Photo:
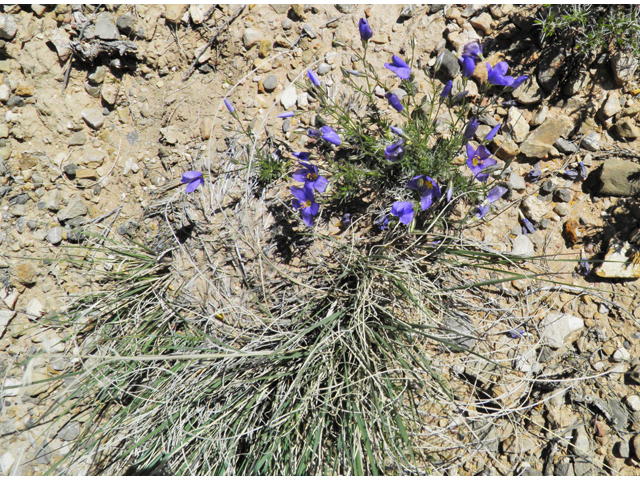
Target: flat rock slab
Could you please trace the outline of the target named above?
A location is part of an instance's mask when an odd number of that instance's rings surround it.
[[[533,158],[545,158],[558,138],[566,136],[570,132],[573,127],[573,122],[567,115],[559,115],[555,117],[547,118],[541,126],[531,132],[527,138],[520,146],[520,151],[528,157]]]
[[[598,194],[602,196],[636,196],[640,194],[640,166],[639,164],[614,158],[605,161],[602,167],[600,178],[601,182],[601,187]]]
[[[636,259],[636,256],[630,252],[630,244],[626,242],[622,245],[615,245],[610,248],[606,255],[603,264],[594,270],[596,275],[602,278],[610,278],[631,279],[640,278],[640,258]]]

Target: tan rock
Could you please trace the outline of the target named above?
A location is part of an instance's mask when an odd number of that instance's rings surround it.
[[[30,263],[23,262],[17,264],[13,267],[12,272],[16,279],[19,284],[27,286],[30,286],[35,284],[37,280],[37,269]]]
[[[183,16],[187,10],[190,4],[171,4],[169,5],[165,5],[165,10],[163,14],[165,20],[171,23],[175,24],[180,22]]]
[[[566,136],[570,132],[573,127],[573,122],[570,117],[563,115],[547,118],[541,126],[532,131],[524,142],[520,146],[521,152],[532,158],[544,158],[550,151],[554,143],[558,138]]]

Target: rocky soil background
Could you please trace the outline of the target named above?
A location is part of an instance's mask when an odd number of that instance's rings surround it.
[[[39,382],[60,374],[70,365],[63,360],[26,367],[28,358],[36,352],[70,352],[74,348],[61,333],[45,327],[40,320],[64,305],[69,296],[90,291],[86,277],[61,258],[66,247],[79,242],[72,229],[89,223],[105,225],[111,234],[151,238],[160,224],[142,214],[157,198],[178,186],[183,171],[202,167],[209,150],[225,151],[223,136],[210,137],[214,123],[232,126],[229,116],[220,114],[221,98],[239,81],[231,98],[241,119],[258,127],[262,124],[299,150],[307,139],[294,129],[309,124],[315,103],[290,83],[312,63],[327,86],[340,82],[340,65],[351,69],[351,57],[341,44],[359,44],[357,21],[366,16],[374,29],[372,62],[384,73],[383,64],[394,54],[410,55],[410,38],[416,38],[414,65],[432,65],[443,50],[458,51],[469,41],[483,40],[489,63],[506,59],[517,74],[530,74],[528,82],[513,94],[513,101],[480,118],[479,139],[498,122],[504,126],[490,147],[502,161],[513,161],[505,178],[512,193],[496,207],[518,204],[470,233],[497,251],[533,256],[554,254],[575,262],[549,264],[572,287],[559,285],[549,303],[554,311],[534,320],[548,344],[515,367],[525,373],[542,368],[552,379],[525,400],[519,388],[497,391],[505,382],[481,362],[453,365],[453,371],[473,378],[513,406],[539,403],[528,412],[525,435],[505,418],[477,426],[477,452],[447,474],[640,474],[640,345],[638,293],[640,233],[638,124],[638,60],[619,53],[601,54],[592,65],[568,66],[569,52],[560,44],[541,48],[534,22],[538,7],[411,5],[217,5],[83,6],[4,5],[0,21],[0,152],[1,158],[0,289],[0,370],[3,387],[22,385],[23,377]],[[0,468],[3,474],[41,475],[64,456],[86,418],[64,418],[59,427],[40,426],[24,431],[51,405],[50,396],[60,382],[41,382],[2,391],[0,418]],[[586,277],[573,270],[581,256],[606,261]],[[443,76],[456,77],[460,68],[453,53],[444,54]],[[580,159],[590,173],[585,183],[562,174],[576,168]],[[496,293],[497,298],[529,289],[527,282],[515,281]],[[295,108],[303,113],[283,123],[272,113]],[[524,236],[519,214],[536,224],[537,232]],[[544,175],[538,183],[525,181],[537,161]],[[576,295],[582,286],[597,287],[597,292]],[[480,80],[487,70],[480,64],[473,76]],[[557,371],[570,358],[574,371]],[[567,387],[564,378],[584,378]],[[82,465],[70,473],[85,474]]]

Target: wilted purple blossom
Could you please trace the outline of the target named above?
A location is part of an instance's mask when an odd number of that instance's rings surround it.
[[[320,138],[322,134],[323,133],[319,130],[314,128],[311,128],[307,130],[307,135],[312,138]]]
[[[565,176],[571,180],[575,180],[577,179],[579,175],[577,171],[573,170],[566,170],[563,172]]]
[[[407,225],[411,222],[414,216],[413,202],[395,202],[393,203],[390,214],[399,217],[400,222]]]
[[[471,140],[475,134],[478,128],[479,124],[477,117],[473,117],[468,123],[463,133],[464,138],[468,139],[466,140]]]
[[[536,230],[530,220],[523,216],[522,216],[521,220],[522,224],[522,233],[525,234],[531,234],[535,233]]]
[[[371,39],[373,35],[373,32],[367,20],[363,18],[361,18],[359,22],[359,30],[362,41],[367,41]]]
[[[522,75],[514,80],[511,86],[514,90],[519,87],[522,83],[527,80],[528,76],[526,75]]]
[[[403,139],[399,139],[399,140],[385,148],[385,156],[387,160],[391,162],[395,162],[399,160],[403,157],[404,153],[404,149],[403,145],[404,143]]]
[[[477,59],[481,59],[483,55],[482,54],[482,47],[478,41],[473,41],[468,43],[463,47],[462,56],[470,56]]]
[[[526,175],[528,181],[532,183],[537,181],[541,179],[542,173],[539,161],[534,167],[534,170],[529,171]]]
[[[295,112],[291,111],[287,111],[289,112],[284,112],[278,115],[278,118],[290,118],[295,116]]]
[[[389,128],[395,133],[398,135],[403,136],[405,135],[405,133],[401,128],[392,126]]]
[[[308,152],[293,152],[292,155],[302,161],[308,162],[310,158],[310,153]]]
[[[582,180],[586,180],[588,175],[588,172],[585,166],[581,160],[578,164],[578,172]]]
[[[520,329],[510,329],[508,333],[509,336],[514,339],[522,338],[524,335],[524,330]]]
[[[341,140],[337,133],[329,126],[324,126],[320,129],[324,140],[337,146],[341,146]]]
[[[408,65],[402,58],[397,55],[392,55],[392,63],[386,63],[384,64],[386,68],[392,71],[401,79],[405,80],[409,78],[411,73],[411,69]]]
[[[394,94],[390,92],[388,92],[385,96],[389,103],[396,111],[401,112],[404,108],[397,95]]]
[[[583,275],[588,275],[591,271],[591,265],[588,261],[586,257],[585,258],[584,250],[582,250],[581,255],[581,262],[579,263],[579,267]]]
[[[191,193],[201,185],[204,182],[203,173],[199,171],[189,171],[182,174],[181,183],[187,184],[186,191],[187,193]]]
[[[452,86],[452,80],[449,80],[446,84],[443,90],[440,95],[443,98],[445,98],[449,96],[451,92]]]
[[[501,126],[501,124],[499,124],[497,125],[491,129],[491,131],[486,135],[485,140],[487,142],[491,141],[495,136],[499,130]]]
[[[386,215],[382,215],[375,220],[374,223],[381,230],[385,230],[388,226],[389,220],[387,216]]]
[[[230,113],[232,113],[236,110],[235,109],[232,104],[229,100],[225,98],[224,101],[225,106],[226,106]]]
[[[477,207],[477,212],[476,216],[479,218],[485,217],[483,216],[490,211],[490,205],[494,203],[501,198],[504,194],[508,192],[507,188],[500,186],[496,186],[490,190],[485,200],[482,204]]]
[[[320,80],[313,70],[309,70],[307,73],[308,78],[309,78],[313,85],[317,86],[318,87],[321,85]]]
[[[450,181],[446,194],[446,200],[448,204],[451,200],[453,195],[453,185]]]

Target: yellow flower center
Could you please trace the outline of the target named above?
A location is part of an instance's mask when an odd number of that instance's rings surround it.
[[[475,155],[472,160],[473,166],[477,166],[481,164],[482,164],[482,160],[479,155]]]
[[[311,207],[312,202],[309,200],[306,201],[302,203],[301,201],[301,209],[307,208]]]
[[[308,173],[307,176],[307,180],[314,181],[318,178],[318,174],[314,173]]]
[[[426,188],[427,189],[433,189],[433,183],[429,181],[425,181],[424,184],[424,185]]]

